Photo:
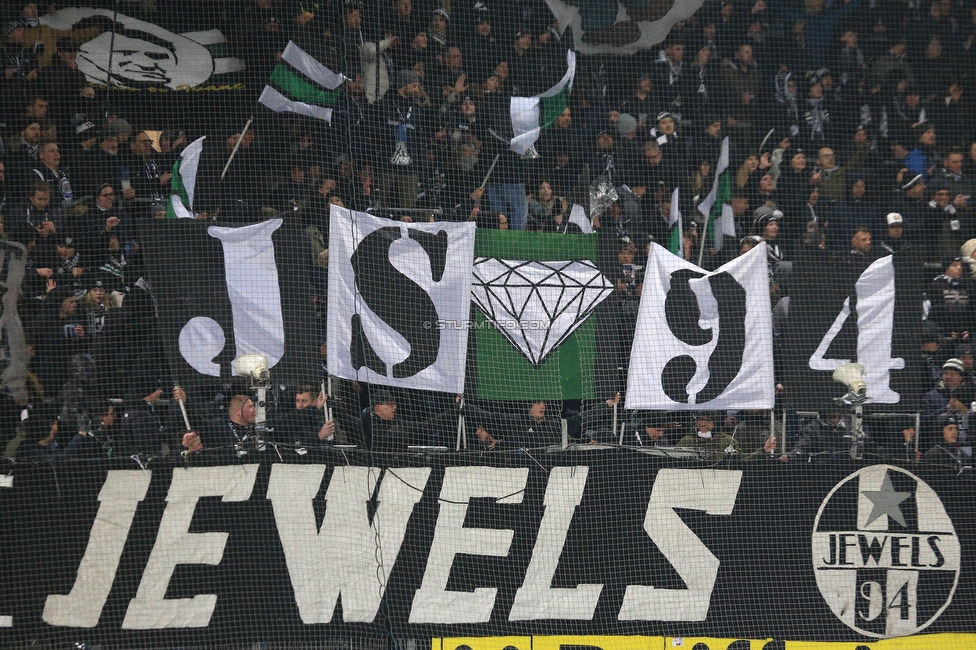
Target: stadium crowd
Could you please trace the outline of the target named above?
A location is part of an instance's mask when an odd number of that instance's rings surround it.
[[[651,241],[668,247],[672,192],[679,189],[684,255],[712,270],[762,241],[767,242],[775,322],[787,320],[791,261],[815,248],[834,264],[864,268],[880,255],[917,247],[930,280],[918,306],[926,321],[919,347],[926,371],[918,380],[923,427],[875,425],[872,450],[901,459],[970,464],[969,420],[976,398],[971,341],[976,293],[969,257],[976,246],[973,187],[976,177],[976,124],[973,106],[976,6],[964,0],[709,0],[662,43],[634,54],[580,55],[569,101],[525,155],[511,152],[510,97],[539,95],[563,77],[573,37],[591,45],[625,47],[651,7],[629,9],[632,20],[605,25],[594,3],[579,2],[585,33],[572,35],[542,0],[374,0],[366,4],[280,0],[218,0],[203,4],[155,0],[125,10],[177,32],[221,28],[249,83],[234,113],[157,121],[90,80],[78,67],[79,47],[103,27],[97,21],[60,34],[38,19],[55,7],[24,2],[4,25],[0,86],[3,109],[0,205],[3,238],[26,245],[29,254],[19,307],[29,345],[29,417],[19,424],[23,400],[4,395],[2,436],[19,459],[225,449],[255,443],[254,401],[233,385],[195,396],[173,387],[160,344],[139,224],[166,216],[175,163],[186,144],[204,134],[236,154],[225,179],[194,203],[199,216],[246,224],[276,213],[303,220],[311,244],[310,264],[327,265],[329,210],[333,204],[407,220],[473,220],[479,227],[562,233],[582,231],[569,217],[573,204],[587,205],[600,250],[599,266],[616,287],[600,327],[614,332],[599,363],[610,371],[626,367],[641,291],[641,261]],[[616,442],[610,423],[616,398],[560,405],[537,402],[499,417],[499,405],[457,406],[450,397],[335,382],[334,419],[323,419],[318,384],[287,388],[270,408],[276,441],[302,446],[341,443],[382,451],[400,451],[408,445],[453,445],[459,410],[467,419],[471,450],[514,449],[559,443],[560,416],[568,415],[570,439]],[[734,449],[749,459],[779,456],[766,413],[700,413],[690,422],[673,413],[625,413],[626,444],[699,447],[711,455]],[[346,77],[329,123],[287,114],[262,114],[246,132],[242,128],[289,40]],[[826,406],[817,418],[788,426],[786,459],[844,456],[850,440],[842,412]],[[740,242],[716,251],[697,210],[712,188],[724,138],[729,138],[730,201]],[[311,309],[324,324],[325,285],[319,281]],[[182,401],[191,421],[208,423],[187,432],[179,407]],[[780,377],[777,391],[798,390]],[[616,375],[607,394],[622,389]]]

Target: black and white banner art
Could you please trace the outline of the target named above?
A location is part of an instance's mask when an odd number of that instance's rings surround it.
[[[612,285],[593,263],[588,261],[530,261],[480,257],[474,263],[475,284],[473,290],[473,301],[513,346],[517,348],[533,366],[540,367],[546,358],[589,318],[595,308],[613,293]],[[543,323],[546,327],[530,327],[534,323]]]
[[[159,25],[134,18],[111,10],[86,7],[69,7],[40,17],[41,24],[77,38],[93,29],[100,32],[92,38],[86,38],[79,46],[77,64],[90,83],[125,88],[133,90],[151,89],[159,91],[185,90],[200,86],[206,82],[219,83],[219,76],[244,70],[243,59],[213,54],[227,50],[227,40],[218,28],[177,34]]]
[[[774,375],[772,359],[772,332],[766,245],[762,244],[712,272],[707,272],[654,244],[649,254],[628,377],[626,407],[630,409],[763,409],[772,407],[774,400]]]
[[[78,463],[69,471],[15,465],[0,484],[0,647],[92,645],[117,648],[236,647],[273,640],[288,648],[418,639],[437,637],[510,637],[496,646],[467,641],[471,648],[560,648],[523,642],[528,635],[615,635],[621,642],[563,641],[562,649],[698,647],[652,639],[656,636],[765,639],[733,647],[925,650],[974,648],[976,585],[967,554],[976,540],[970,481],[938,467],[731,461],[708,467],[620,449],[486,459],[491,464],[472,466],[470,455],[427,458],[424,466],[375,466],[376,456],[321,450],[271,463],[138,469],[129,461]],[[636,647],[622,644],[630,634],[644,641]]]
[[[335,376],[378,384],[456,393],[463,393],[475,234],[475,223],[451,223],[407,224],[333,206],[330,225],[328,371]]]
[[[314,329],[305,318],[310,311],[306,281],[309,268],[306,236],[297,223],[274,219],[241,227],[187,219],[152,220],[144,226],[153,294],[158,302],[159,326],[172,370],[179,383],[196,383],[212,378],[230,378],[235,359],[246,354],[265,354],[276,379],[286,383],[306,381],[317,376],[318,345]],[[173,241],[180,242],[179,251],[174,251]]]
[[[802,410],[821,410],[831,398],[841,396],[847,388],[831,379],[833,371],[843,363],[856,362],[863,365],[868,398],[873,410],[912,412],[918,408],[921,394],[918,389],[922,360],[918,349],[922,325],[922,264],[916,253],[910,250],[878,258],[866,268],[836,263],[818,251],[808,251],[794,261],[790,282],[789,325],[783,336],[788,343],[783,350],[788,382],[787,391],[792,407]],[[788,386],[799,386],[803,390],[790,390]]]

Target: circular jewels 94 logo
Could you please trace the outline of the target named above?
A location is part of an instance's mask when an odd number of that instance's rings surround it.
[[[888,465],[876,465],[864,468],[850,475],[832,489],[819,508],[812,536],[812,557],[818,588],[831,610],[847,626],[866,636],[882,638],[915,634],[933,623],[950,604],[960,573],[960,544],[951,521],[938,495],[924,482],[906,470]]]

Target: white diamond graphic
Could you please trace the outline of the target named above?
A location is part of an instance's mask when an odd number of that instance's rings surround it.
[[[473,300],[484,314],[515,347],[535,366],[540,366],[550,354],[588,318],[596,307],[612,293],[613,285],[592,263],[585,261],[529,261],[479,257],[474,264]]]

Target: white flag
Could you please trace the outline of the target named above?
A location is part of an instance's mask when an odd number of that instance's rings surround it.
[[[714,246],[716,251],[722,250],[724,243],[722,235],[735,238],[736,232],[733,208],[730,203],[723,203],[721,214],[714,225],[713,231],[714,235]]]
[[[510,114],[513,132],[513,137],[510,143],[510,150],[521,155],[525,154],[538,138],[544,125],[542,121],[542,106],[547,99],[561,112],[565,108],[566,96],[571,90],[576,68],[576,56],[574,51],[569,49],[566,56],[567,71],[559,82],[541,94],[531,97],[512,97],[510,101]]]
[[[475,223],[404,223],[332,206],[330,223],[328,358],[328,373],[339,377],[376,384],[455,393],[463,393],[475,236]]]
[[[584,234],[589,234],[593,232],[592,224],[590,220],[586,215],[584,208],[578,204],[574,204],[571,210],[569,219],[570,223],[578,225]]]
[[[709,215],[717,197],[719,178],[729,165],[729,138],[727,135],[722,141],[720,157],[717,163],[711,191],[699,206],[699,212],[706,217]]]
[[[679,187],[675,187],[672,194],[670,206],[669,223],[669,228],[674,227],[675,223],[679,224],[679,230],[683,230],[680,226],[682,222],[682,217],[679,206]]]
[[[774,402],[774,384],[771,313],[765,243],[750,251],[710,273],[652,243],[645,271],[644,282],[628,376],[626,408],[668,410],[717,409],[770,409]]]
[[[174,179],[173,186],[182,183],[187,200],[185,205],[180,192],[174,192],[171,196],[171,206],[176,218],[196,218],[192,211],[195,191],[196,177],[200,159],[203,149],[206,136],[202,136],[185,147],[180,156],[180,164],[176,172],[178,179]]]

